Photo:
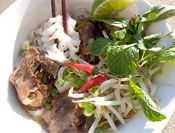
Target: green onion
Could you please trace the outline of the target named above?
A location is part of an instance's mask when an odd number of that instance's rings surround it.
[[[56,97],[58,95],[58,91],[55,87],[53,90],[52,88],[51,95],[52,97]]]
[[[47,110],[50,110],[52,108],[52,104],[50,100],[47,100],[44,106]]]

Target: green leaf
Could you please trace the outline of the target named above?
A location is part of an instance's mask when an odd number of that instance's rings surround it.
[[[158,21],[164,20],[171,17],[175,16],[175,8],[171,6],[163,6],[157,5],[159,6],[154,6],[151,10],[143,15],[143,17],[142,22],[145,23],[149,24],[153,22]]]
[[[137,16],[134,16],[133,18],[132,16],[129,22],[129,26],[128,24],[127,30],[133,34],[131,35],[137,34],[141,34],[142,30],[143,30],[142,27],[143,25],[141,23],[141,17]]]
[[[117,20],[113,19],[95,19],[95,21],[102,22],[108,25],[120,28],[124,28],[127,27],[128,23],[128,20],[126,19],[115,19]]]
[[[157,45],[157,44],[162,38],[163,37],[162,34],[158,33],[160,34],[154,34],[147,36],[146,35],[143,39],[143,42],[146,48],[152,48],[152,47]]]
[[[135,64],[139,57],[138,56],[138,49],[137,51],[134,47],[130,47],[126,45],[122,45],[124,46],[109,46],[108,50],[107,51],[107,65],[109,69],[109,71],[112,75],[116,75],[120,77],[125,77],[129,75],[131,75],[135,72],[136,66],[136,64]]]
[[[107,132],[107,131],[110,127],[111,126],[107,123],[103,123],[105,124],[99,126],[99,127],[96,128],[95,133],[103,133]]]
[[[160,53],[161,55],[157,57],[157,59],[156,60],[160,62],[175,62],[175,47],[171,48]]]
[[[130,44],[135,42],[133,35],[132,35],[125,29],[121,29],[123,30],[112,30],[110,33],[110,37],[113,41],[117,41],[115,42],[119,44],[118,45]]]
[[[101,56],[106,55],[106,53],[108,46],[110,46],[114,44],[115,43],[111,40],[106,38],[104,38],[101,37],[93,41],[91,41],[90,46],[90,53],[93,55],[97,56]]]
[[[126,29],[121,29],[123,30],[118,30],[114,32],[115,37],[120,40],[122,41],[126,36],[127,32]]]
[[[145,53],[145,55],[141,61],[142,62],[146,62],[144,65],[145,69],[146,67],[149,68],[150,68],[154,66],[159,63],[171,62],[175,62],[175,47],[173,47],[169,49],[165,49],[158,51],[148,51],[148,49]]]
[[[154,122],[159,121],[160,121],[166,118],[166,116],[160,112],[160,111],[157,107],[156,105],[150,97],[139,87],[131,80],[129,82],[130,86],[133,90],[135,94],[138,98],[142,106],[144,113],[149,120]]]
[[[87,116],[92,116],[94,112],[95,108],[95,105],[91,104],[93,103],[88,102],[84,102],[80,104],[82,105],[81,106],[84,110],[84,114]]]
[[[85,84],[88,76],[86,72],[79,70],[78,70],[74,68],[69,67],[65,69],[63,73],[63,80],[69,81],[71,84],[71,86],[77,89],[81,87],[81,86]]]
[[[175,31],[170,32],[167,36],[169,36],[171,41],[172,41],[173,45],[175,45]]]

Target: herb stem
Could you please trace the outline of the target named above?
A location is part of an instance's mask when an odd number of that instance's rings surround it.
[[[120,79],[112,75],[102,71],[98,70],[98,71],[100,74],[104,74],[111,78],[115,79],[119,81]]]

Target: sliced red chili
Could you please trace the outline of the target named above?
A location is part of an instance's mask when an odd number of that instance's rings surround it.
[[[95,68],[96,67],[90,64],[82,64],[76,63],[66,62],[65,61],[64,66],[71,67],[73,67],[79,70],[82,70],[86,72],[90,75],[93,75],[93,72]]]
[[[81,93],[91,88],[104,82],[108,79],[106,75],[99,75],[99,76],[92,79],[85,83],[77,92],[77,93]]]

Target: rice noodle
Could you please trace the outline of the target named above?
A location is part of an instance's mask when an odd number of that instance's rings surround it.
[[[69,35],[65,34],[64,31],[62,21],[62,16],[58,16],[50,19],[42,25],[37,29],[32,32],[30,36],[30,40],[32,41],[35,46],[39,47],[40,50],[43,51],[47,52],[47,57],[60,63],[62,63],[70,59],[78,60],[78,57],[76,53],[79,49],[80,42],[78,33],[74,30],[76,22],[76,21],[70,18],[68,20],[68,31]],[[54,46],[54,39],[58,39],[59,43],[58,48],[56,47],[56,43]],[[65,51],[68,51],[68,54],[67,52],[65,56]],[[49,45],[52,44],[52,46]]]
[[[129,98],[124,98],[121,100],[110,101],[106,101],[100,100],[102,101],[98,100],[94,102],[92,102],[94,105],[99,106],[107,106],[120,105],[127,102],[128,100],[129,102]]]
[[[129,85],[123,84],[115,84],[111,86],[112,88],[125,89],[127,90],[129,87]]]
[[[115,92],[115,96],[117,100],[121,100],[120,91],[120,89],[115,89],[114,94]]]
[[[149,96],[153,98],[155,94],[157,89],[157,85],[153,83],[152,83],[150,79],[146,79],[146,84],[150,91],[149,95],[151,95]]]
[[[66,56],[65,57],[64,52],[60,51],[56,46],[56,44],[52,44],[54,45],[48,45],[50,46],[44,45],[43,47],[39,47],[40,50],[42,51],[46,51],[47,52],[46,57],[58,62],[61,63],[68,61],[68,57],[67,59]]]
[[[142,79],[139,79],[139,82],[142,89],[144,91],[148,94],[149,94],[148,89],[145,85],[145,84]]]
[[[82,94],[73,93],[73,88],[69,89],[69,91],[68,96],[74,98],[83,98],[85,96],[82,92]]]
[[[133,100],[135,107],[137,110],[141,109],[141,106],[138,100]]]
[[[110,79],[106,81],[101,84],[99,88],[100,88],[101,93],[104,93],[107,89],[111,88],[109,87],[117,83],[118,81],[114,79]]]
[[[157,67],[156,67],[148,71],[149,75],[151,76],[158,72],[159,71],[161,67],[159,66]]]
[[[95,130],[98,125],[98,124],[100,121],[102,117],[102,115],[99,115],[98,118],[96,118],[89,130],[88,133],[94,133]]]
[[[108,100],[114,97],[114,93],[111,93],[103,97],[97,97],[85,99],[73,101],[75,103],[88,102],[98,101],[102,101],[102,102],[106,100]]]
[[[119,119],[122,124],[126,124],[125,123],[124,119],[123,119],[121,114],[114,108],[111,106],[106,107],[112,111],[112,114],[113,112],[118,119]]]
[[[124,111],[124,116],[127,116],[132,109],[129,105],[126,109],[125,113]]]
[[[124,102],[123,105],[122,103],[120,108],[122,113],[124,113],[126,110],[126,104]]]
[[[104,111],[103,113],[108,122],[111,127],[114,133],[115,132],[117,131],[117,128],[114,122],[110,116],[109,113],[108,113]]]

